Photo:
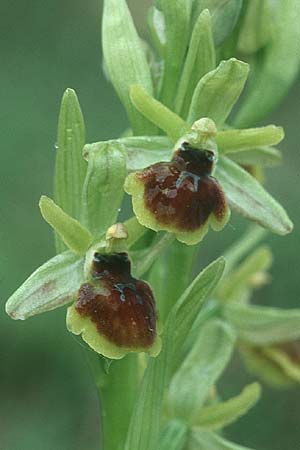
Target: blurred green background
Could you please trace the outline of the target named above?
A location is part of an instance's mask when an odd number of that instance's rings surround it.
[[[101,4],[99,0],[80,1],[76,0],[29,0],[25,2],[14,0],[2,0],[0,9],[1,35],[0,107],[1,115],[0,214],[1,218],[0,237],[1,247],[0,270],[1,294],[0,339],[1,370],[0,375],[0,450],[97,450],[99,445],[97,396],[81,346],[65,330],[65,310],[59,310],[22,322],[14,322],[5,316],[4,305],[7,298],[34,269],[54,254],[52,233],[40,216],[37,205],[41,193],[51,195],[53,170],[55,155],[56,125],[61,95],[68,86],[77,91],[86,120],[88,142],[117,136],[126,126],[126,118],[112,89],[102,75],[100,35]],[[254,300],[260,303],[285,307],[299,307],[299,224],[300,220],[299,195],[300,162],[299,157],[299,88],[295,85],[277,112],[265,121],[284,125],[287,137],[281,147],[285,155],[285,166],[267,173],[268,188],[287,208],[295,224],[295,231],[286,238],[274,236],[267,238],[276,256],[272,270],[273,284],[266,286]],[[240,443],[262,450],[300,450],[300,388],[284,392],[273,391],[265,387],[263,398],[253,411],[228,430],[227,435]],[[211,233],[201,248],[200,257],[201,266],[211,260],[240,235],[246,224],[235,217],[224,233]],[[238,388],[250,379],[236,357],[222,382],[227,396],[238,393]],[[147,1],[131,0],[130,4],[142,33],[144,25],[141,21]]]

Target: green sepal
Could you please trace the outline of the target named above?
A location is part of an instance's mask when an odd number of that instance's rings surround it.
[[[133,104],[142,114],[166,133],[173,142],[176,142],[181,136],[190,131],[190,128],[185,121],[163,104],[148,94],[142,86],[138,85],[133,85],[130,90],[130,97]]]
[[[163,429],[161,433],[157,450],[184,450],[187,439],[188,429],[187,425],[183,423],[178,420],[174,420],[167,423]]]
[[[236,24],[240,14],[242,5],[242,0],[225,0],[221,1],[217,0],[194,0],[194,5],[193,18],[197,18],[201,11],[207,8],[212,16],[213,33],[215,46],[219,47],[224,41],[232,32]]]
[[[72,301],[83,280],[83,260],[69,251],[54,257],[45,263],[34,272],[12,295],[8,300],[6,304],[6,311],[13,319],[20,320],[24,320],[32,316],[58,308]]]
[[[262,51],[258,53],[252,68],[252,76],[250,77],[249,84],[245,92],[244,102],[241,104],[234,121],[235,126],[239,128],[250,126],[265,118],[267,114],[276,108],[288,91],[290,87],[296,78],[299,71],[300,61],[299,43],[300,39],[300,4],[298,0],[284,0],[286,1],[272,2],[272,15],[274,22],[275,31],[272,39]]]
[[[228,157],[235,162],[245,167],[249,166],[272,167],[277,166],[281,164],[283,159],[282,154],[279,150],[273,147],[258,147],[250,150],[235,151],[231,153],[227,153]]]
[[[210,295],[223,274],[225,263],[223,259],[219,258],[202,271],[182,295],[174,307],[171,311],[164,329],[162,350],[157,358],[150,360],[146,370],[142,381],[138,398],[131,420],[126,443],[125,450],[157,450],[158,444],[165,389],[170,380],[174,368],[174,364],[181,360],[181,351],[192,326],[197,316],[201,310],[205,299]]]
[[[251,54],[256,52],[268,44],[272,37],[273,32],[276,32],[276,28],[274,23],[274,19],[272,15],[272,8],[269,0],[253,0],[247,3],[247,8],[242,20],[240,32],[238,38],[238,51],[247,54]]]
[[[81,198],[81,194],[85,176],[87,165],[82,156],[82,150],[85,143],[85,128],[83,116],[80,107],[75,91],[71,89],[67,89],[64,94],[61,103],[58,124],[57,144],[56,163],[54,181],[54,197],[55,201],[66,213],[78,220],[80,216]],[[63,251],[66,247],[59,237],[56,237],[57,252]]]
[[[252,383],[244,388],[240,394],[224,402],[209,406],[203,408],[195,418],[193,425],[202,429],[213,431],[214,430],[218,430],[236,421],[250,410],[256,404],[260,397],[261,393],[261,386],[257,383]]]
[[[191,124],[201,117],[208,117],[214,121],[218,128],[222,126],[240,95],[242,91],[248,76],[249,68],[248,64],[233,58],[226,61],[222,61],[216,69],[208,73],[201,79],[197,85],[193,95],[188,116],[188,123]]]
[[[226,157],[220,157],[216,168],[215,175],[223,187],[227,197],[230,206],[239,213],[249,219],[256,222],[262,226],[277,234],[282,235],[290,233],[293,229],[293,225],[283,207],[261,186],[259,182],[238,165]]]
[[[187,117],[188,112],[194,90],[200,79],[208,72],[214,69],[216,65],[216,59],[211,26],[211,17],[208,10],[204,10],[200,15],[194,27],[188,51],[182,72],[175,102],[175,111],[183,117]]]
[[[229,361],[234,347],[235,340],[235,336],[232,328],[225,323],[219,320],[208,321],[201,330],[198,338],[173,378],[170,385],[167,396],[168,407],[168,411],[171,416],[180,418],[191,425],[195,422],[208,395],[210,388],[219,378]]]
[[[150,70],[140,37],[138,35],[129,10],[125,0],[105,0],[103,12],[102,35],[103,51],[107,72],[114,87],[127,112],[134,134],[155,134],[155,127],[150,123],[133,107],[129,97],[129,89],[132,84],[139,84],[145,88],[149,94],[153,94],[153,88]]]
[[[251,449],[234,443],[228,440],[223,438],[223,437],[216,433],[195,429],[194,429],[190,435],[190,439],[187,446],[187,450],[253,450]]]
[[[254,149],[263,146],[271,146],[279,144],[284,138],[284,131],[282,127],[278,127],[274,125],[269,125],[264,127],[245,129],[235,129],[222,131],[217,134],[216,139],[218,147],[220,153],[232,153],[238,151]]]
[[[92,236],[89,231],[80,224],[80,222],[68,215],[57,205],[49,198],[43,195],[40,199],[39,205],[41,213],[44,219],[56,232],[70,250],[79,255],[84,255],[92,243]]]
[[[145,349],[146,348],[121,347],[108,340],[105,336],[100,334],[95,323],[88,317],[82,317],[76,310],[74,304],[72,306],[68,308],[66,322],[68,330],[76,335],[81,335],[82,339],[96,352],[110,359],[120,359],[129,353],[134,352],[147,352],[150,356],[155,357],[160,353],[161,347],[161,339],[158,333],[154,342],[149,348]]]
[[[170,233],[174,233],[176,237],[179,241],[188,245],[195,245],[203,239],[209,230],[210,225],[214,231],[221,231],[227,223],[230,217],[230,210],[227,204],[225,206],[225,211],[222,220],[217,220],[217,219],[212,212],[205,223],[195,230],[191,231],[183,231],[176,228],[176,225],[172,225],[161,223],[159,221],[153,213],[145,207],[144,194],[145,187],[143,182],[137,178],[137,173],[132,173],[127,176],[124,187],[125,191],[132,196],[132,203],[134,212],[138,220],[142,225],[155,231],[167,231]]]
[[[126,155],[123,146],[117,141],[110,141],[102,143],[96,143],[89,146],[93,149],[87,153],[88,164],[88,168],[83,188],[82,199],[82,221],[92,234],[94,238],[99,238],[116,221],[124,194],[123,187],[126,175]]]
[[[263,346],[281,343],[300,339],[300,309],[292,309],[286,310],[284,309],[259,306],[246,305],[237,303],[226,303],[223,307],[223,314],[226,319],[235,329],[240,340],[254,346]]]
[[[161,101],[169,107],[173,106],[174,99],[176,92],[178,83],[190,37],[190,24],[192,1],[190,0],[160,0],[160,7],[165,19],[165,24],[166,42],[163,53],[164,59],[164,71],[160,95]]]

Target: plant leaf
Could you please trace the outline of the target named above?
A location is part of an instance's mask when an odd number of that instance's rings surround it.
[[[132,84],[139,84],[145,88],[149,94],[153,94],[153,89],[151,75],[141,40],[138,35],[125,0],[104,0],[102,34],[103,52],[107,71],[111,81],[118,95],[126,110],[134,132],[134,134],[155,134],[155,127],[150,123],[135,109],[131,103],[129,96],[129,89]]]
[[[166,43],[164,49],[164,72],[160,96],[162,102],[169,107],[172,107],[175,96],[180,75],[190,36],[190,26],[191,8],[192,4],[191,0],[160,0],[160,8],[164,15],[165,23]]]
[[[220,157],[216,168],[215,175],[222,185],[225,191],[228,200],[231,207],[244,216],[258,223],[262,226],[279,235],[284,235],[292,231],[293,225],[285,211],[279,203],[265,191],[263,187],[249,174],[243,169],[232,161],[225,157]]]
[[[162,431],[159,442],[158,446],[158,450],[183,450],[187,439],[187,431],[188,433],[187,425],[177,420],[168,422]]]
[[[126,169],[126,158],[123,146],[116,141],[103,142],[105,143],[94,144],[94,150],[88,153],[88,169],[83,189],[82,199],[83,221],[95,238],[99,237],[115,222],[118,215],[118,210],[121,204],[124,194],[123,187],[127,172]]]
[[[54,197],[55,201],[66,213],[79,220],[81,204],[81,194],[86,171],[86,163],[82,156],[82,150],[85,143],[85,128],[83,116],[80,107],[75,91],[71,89],[67,89],[64,94],[62,99],[58,123],[57,148],[55,173],[54,182]],[[59,252],[63,251],[66,247],[59,237],[56,236],[56,245]]]
[[[264,50],[257,54],[256,61],[251,79],[245,94],[244,102],[239,109],[234,121],[235,126],[239,128],[255,124],[269,113],[276,108],[286,94],[289,88],[294,81],[299,71],[300,61],[300,52],[298,44],[300,40],[300,28],[298,25],[300,21],[300,4],[298,0],[286,0],[283,2],[272,2],[272,16],[275,22],[275,30],[272,41],[268,43]]]
[[[169,383],[174,363],[174,357],[180,355],[180,351],[183,346],[191,327],[202,307],[204,301],[211,293],[220,279],[224,269],[224,260],[220,258],[211,264],[197,276],[191,285],[180,298],[172,310],[167,321],[163,337],[163,346],[161,351],[157,358],[149,360],[149,362],[142,381],[139,396],[131,420],[125,450],[156,450],[158,445],[163,402],[166,385]]]
[[[135,85],[131,87],[130,94],[131,99],[135,107],[146,117],[155,124],[167,134],[171,140],[175,142],[190,129],[184,120],[160,102],[152,97],[139,85]]]
[[[278,308],[274,308],[261,306],[254,306],[235,303],[227,303],[223,308],[223,312],[224,316],[235,329],[239,338],[241,340],[256,346],[262,346],[300,339],[300,309],[292,309],[286,310]]]
[[[256,404],[260,397],[261,391],[261,386],[257,383],[252,383],[245,387],[240,394],[224,402],[205,407],[200,411],[193,425],[208,430],[218,430],[234,422],[244,415]]]
[[[219,320],[208,321],[201,330],[198,338],[187,356],[173,378],[168,391],[168,406],[171,416],[180,418],[191,425],[194,423],[207,397],[210,387],[215,383],[222,373],[228,362],[232,353],[235,341],[234,334],[230,326]]]
[[[251,450],[250,448],[239,445],[227,440],[215,433],[202,431],[198,430],[193,430],[190,436],[190,440],[187,446],[187,450]]]
[[[44,219],[57,233],[70,250],[79,255],[84,255],[92,243],[92,236],[88,230],[81,225],[78,221],[67,214],[49,198],[45,196],[41,196],[39,204],[41,213]]]
[[[175,103],[175,111],[183,117],[187,117],[193,93],[196,86],[200,79],[208,72],[214,69],[216,65],[216,59],[211,26],[211,17],[208,10],[204,10],[200,15],[194,27],[187,55],[178,88]]]
[[[206,74],[198,83],[193,95],[188,117],[188,123],[192,123],[202,117],[208,117],[214,121],[218,127],[222,126],[240,95],[246,82],[249,70],[249,65],[234,58],[225,61],[221,61],[220,65],[214,70]]]
[[[73,296],[79,288],[83,280],[83,259],[68,251],[56,256],[48,261],[36,270],[12,295],[6,303],[6,311],[13,319],[24,320],[32,316],[55,309],[68,303],[73,300]]]
[[[232,153],[237,151],[253,149],[262,146],[272,146],[281,142],[284,138],[284,131],[282,127],[278,127],[274,125],[269,125],[264,127],[245,129],[235,129],[222,131],[217,134],[216,139],[219,151],[223,153]]]

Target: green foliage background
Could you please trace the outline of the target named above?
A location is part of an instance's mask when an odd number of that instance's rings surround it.
[[[77,91],[86,120],[88,141],[101,140],[117,136],[126,126],[126,118],[111,87],[104,78],[101,68],[100,24],[101,18],[101,2],[97,0],[82,1],[78,0],[30,0],[23,2],[12,0],[2,0],[0,19],[1,38],[0,43],[1,66],[0,75],[1,153],[0,176],[0,240],[1,250],[0,265],[1,301],[0,326],[0,450],[96,450],[98,446],[98,405],[96,395],[82,349],[65,328],[65,311],[61,310],[23,322],[13,322],[4,314],[4,302],[12,291],[38,266],[54,254],[52,235],[50,230],[41,218],[37,205],[41,193],[51,195],[55,150],[56,125],[61,95],[68,86]],[[273,283],[265,287],[255,299],[258,303],[286,307],[299,307],[299,226],[300,220],[299,197],[299,115],[300,93],[298,82],[278,111],[265,121],[285,126],[287,137],[281,146],[286,160],[284,166],[267,172],[268,188],[286,207],[295,225],[295,232],[284,238],[274,236],[267,238],[274,252],[275,262],[272,271]],[[300,450],[300,388],[280,393],[265,388],[262,400],[246,417],[229,429],[230,436],[242,444],[246,443],[260,450]],[[202,246],[199,261],[201,266],[210,261],[242,233],[245,223],[235,218],[225,231],[218,234],[211,233]],[[249,378],[244,373],[237,357],[222,382],[226,396],[234,395]],[[131,0],[130,4],[143,34],[142,17],[147,0]]]

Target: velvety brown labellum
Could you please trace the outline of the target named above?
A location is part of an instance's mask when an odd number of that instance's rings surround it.
[[[222,188],[216,179],[211,174],[213,169],[214,155],[212,151],[192,148],[188,143],[183,143],[180,148],[174,155],[171,162],[164,162],[155,164],[149,167],[137,174],[138,178],[144,182],[145,186],[144,197],[145,205],[157,218],[158,222],[168,225],[174,226],[181,231],[194,231],[207,222],[209,215],[213,214],[218,221],[222,221],[226,212],[226,201]]]
[[[79,290],[77,302],[75,307],[78,313],[83,316],[89,316],[96,325],[99,333],[118,346],[133,348],[147,348],[153,344],[156,334],[156,321],[155,300],[152,292],[148,284],[131,276],[130,267],[130,262],[126,253],[118,253],[107,255],[95,253],[92,268],[92,282],[83,284]]]

